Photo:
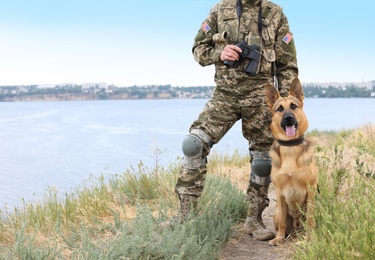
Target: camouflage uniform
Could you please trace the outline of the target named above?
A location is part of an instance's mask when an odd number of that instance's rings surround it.
[[[197,199],[203,191],[206,172],[206,157],[209,153],[212,145],[218,143],[221,139],[238,120],[242,119],[242,129],[243,135],[248,141],[251,156],[253,151],[264,152],[268,155],[269,149],[273,141],[273,137],[269,127],[271,118],[268,108],[266,107],[264,85],[274,82],[274,75],[278,80],[278,87],[281,95],[286,96],[292,81],[298,74],[295,45],[288,23],[287,19],[283,13],[282,8],[268,1],[262,1],[262,36],[258,29],[258,16],[261,0],[241,0],[243,10],[239,26],[238,17],[236,11],[236,0],[223,0],[212,8],[197,34],[192,51],[195,59],[201,66],[205,66],[214,64],[216,69],[215,76],[216,87],[211,98],[206,104],[198,119],[193,122],[189,132],[202,142],[201,152],[195,157],[188,158],[185,156],[175,190],[181,200],[181,208],[190,209],[185,205],[192,203],[196,207]],[[255,44],[261,48],[261,59],[257,74],[254,78],[243,72],[247,61],[241,62],[237,68],[229,68],[220,60],[220,56],[226,44],[233,44],[243,39],[250,45]],[[261,213],[268,204],[268,185],[271,180],[268,176],[266,186],[260,186],[254,183],[254,177],[252,173],[248,188],[248,200],[256,203],[256,218],[261,221]],[[254,215],[254,210],[250,205],[248,216]]]

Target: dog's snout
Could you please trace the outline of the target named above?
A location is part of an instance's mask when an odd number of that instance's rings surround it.
[[[287,113],[284,115],[284,119],[286,123],[293,123],[294,121],[294,117],[292,113]]]

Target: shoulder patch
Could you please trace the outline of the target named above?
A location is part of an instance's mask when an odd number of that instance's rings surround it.
[[[210,31],[211,29],[211,27],[207,24],[206,20],[202,25],[202,30],[206,33]]]
[[[291,43],[290,42],[293,38],[293,36],[289,33],[288,33],[283,37],[282,41],[287,44]]]

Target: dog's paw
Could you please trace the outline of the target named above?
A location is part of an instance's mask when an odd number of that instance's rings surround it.
[[[269,241],[269,245],[273,246],[277,246],[283,244],[285,242],[285,238],[281,237],[278,237],[274,238],[275,239]]]

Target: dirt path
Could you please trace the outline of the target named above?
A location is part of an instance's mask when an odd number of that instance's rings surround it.
[[[280,260],[285,259],[291,259],[293,252],[291,245],[292,241],[287,241],[284,245],[278,246],[269,246],[267,241],[259,241],[255,239],[241,228],[237,236],[229,240],[223,250],[221,255],[220,260],[240,260],[257,259],[261,260],[276,259]],[[273,214],[276,203],[275,202],[275,191],[273,188],[269,193],[270,202],[270,206],[266,208],[263,214],[263,220],[267,227],[274,231],[273,218]],[[239,226],[242,227],[243,223]]]

